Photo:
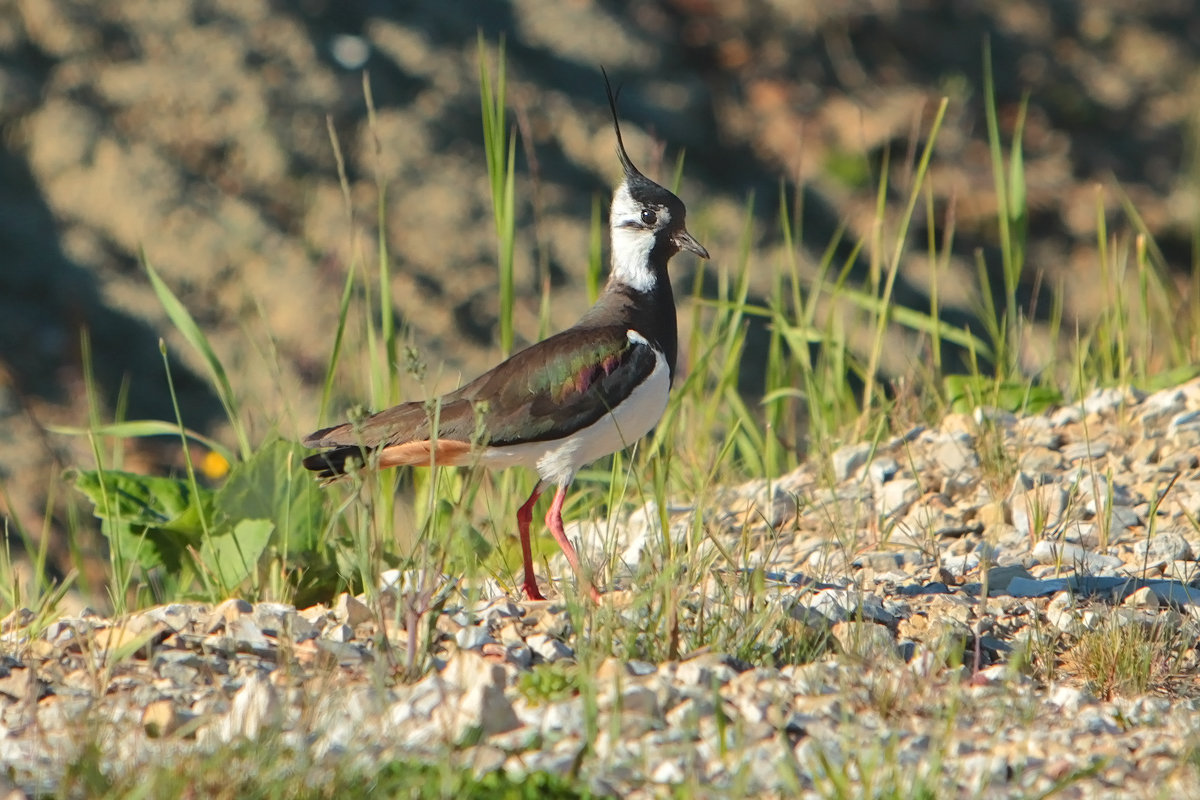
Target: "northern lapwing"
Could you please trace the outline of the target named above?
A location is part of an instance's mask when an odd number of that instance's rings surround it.
[[[431,403],[407,402],[359,420],[316,431],[303,439],[305,446],[328,449],[304,459],[304,466],[328,478],[346,473],[352,463],[384,467],[408,465],[483,465],[492,469],[520,465],[536,470],[540,479],[517,514],[524,569],[524,591],[529,599],[544,599],[535,579],[529,531],[534,506],[546,485],[557,487],[545,521],[583,587],[595,601],[599,598],[564,531],[561,513],[567,489],[582,466],[630,445],[651,430],[664,413],[675,370],[677,350],[676,308],[667,269],[670,258],[683,249],[707,260],[709,254],[685,228],[685,206],[676,195],[644,176],[633,164],[623,145],[614,93],[604,76],[624,177],[615,192],[610,210],[611,272],[601,296],[575,325],[519,352],[481,376]]]

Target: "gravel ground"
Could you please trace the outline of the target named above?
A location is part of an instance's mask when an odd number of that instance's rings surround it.
[[[560,601],[515,602],[490,580],[472,588],[443,579],[432,603],[431,671],[413,683],[401,680],[409,631],[350,596],[304,610],[277,603],[161,606],[114,621],[89,612],[32,630],[21,611],[4,621],[0,673],[0,764],[21,790],[52,786],[85,737],[99,735],[106,763],[125,770],[245,737],[276,735],[318,759],[454,758],[480,771],[577,773],[595,792],[649,798],[678,783],[729,796],[829,795],[843,778],[853,795],[888,786],[928,787],[938,796],[1184,797],[1199,791],[1200,687],[1197,683],[1200,552],[1200,381],[1146,396],[1107,390],[1039,417],[980,411],[878,445],[851,445],[832,454],[833,485],[805,466],[769,487],[756,483],[729,489],[720,505],[702,510],[673,505],[672,520],[706,516],[705,546],[738,555],[738,565],[710,558],[696,574],[680,574],[679,627],[696,625],[700,616],[776,620],[757,637],[759,665],[706,649],[663,660],[579,658],[602,628],[653,632],[631,574],[618,567],[597,617],[571,615]],[[664,567],[642,510],[619,523],[608,546],[614,562]],[[746,616],[745,592],[728,591],[748,570],[760,573],[759,616]],[[531,678],[579,661],[573,684]],[[1122,672],[1113,658],[1144,653],[1143,666]],[[385,611],[413,597],[393,588],[383,593]],[[571,534],[596,542],[583,522]]]

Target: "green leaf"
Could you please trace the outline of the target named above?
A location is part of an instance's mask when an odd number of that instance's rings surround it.
[[[961,413],[971,413],[976,406],[985,405],[1009,411],[1036,414],[1063,401],[1062,393],[1053,388],[1012,381],[996,382],[976,375],[948,375],[943,378],[943,385],[947,399],[953,411]]]
[[[216,578],[224,589],[231,590],[240,585],[255,569],[275,530],[275,525],[270,519],[242,519],[237,522],[231,531],[207,537],[199,550],[200,560]]]
[[[193,538],[166,529],[137,526],[111,519],[102,519],[101,531],[109,541],[111,550],[120,554],[124,561],[133,561],[145,571],[160,567],[175,576],[192,573],[192,561],[187,552]]]
[[[207,489],[195,494],[187,482],[165,477],[139,475],[115,470],[95,470],[69,473],[67,477],[74,482],[75,487],[93,502],[95,516],[102,520],[101,531],[110,541],[110,547],[124,559],[133,561],[146,570],[161,566],[175,575],[191,570],[191,562],[187,556],[189,548],[196,546],[203,537],[205,519],[211,519],[213,496]]]
[[[1200,366],[1189,364],[1170,369],[1163,373],[1149,377],[1141,388],[1151,392],[1178,386],[1200,375]]]
[[[78,471],[68,477],[73,479],[76,488],[94,503],[96,517],[119,524],[165,530],[181,534],[187,538],[199,538],[204,529],[201,514],[208,512],[212,502],[212,493],[203,489],[195,495],[187,482],[165,477],[149,476],[114,470]]]
[[[287,554],[310,552],[318,548],[328,519],[328,512],[317,484],[300,462],[305,452],[297,443],[277,440],[262,446],[245,461],[234,466],[226,482],[216,494],[215,506],[224,528],[236,528],[238,522],[246,520],[271,520],[280,535],[276,545]]]

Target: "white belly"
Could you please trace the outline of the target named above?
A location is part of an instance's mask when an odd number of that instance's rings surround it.
[[[567,485],[582,466],[630,445],[649,432],[660,419],[666,408],[670,386],[669,368],[662,354],[656,351],[656,364],[650,375],[636,387],[629,397],[595,422],[564,439],[529,443],[487,449],[483,455],[483,465],[490,467],[522,465],[536,469],[542,480],[557,485]]]

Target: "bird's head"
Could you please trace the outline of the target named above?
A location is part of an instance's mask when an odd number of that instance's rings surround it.
[[[605,85],[616,134],[618,155],[624,171],[622,182],[615,191],[610,212],[610,224],[613,252],[613,277],[642,291],[649,291],[670,258],[681,250],[687,250],[704,259],[710,258],[708,252],[685,228],[686,208],[676,195],[643,175],[632,162],[625,148],[621,134],[615,94],[605,72]]]

